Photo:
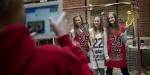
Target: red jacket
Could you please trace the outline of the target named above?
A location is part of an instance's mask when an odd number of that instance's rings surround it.
[[[58,39],[59,42],[62,47],[60,47],[52,45],[47,45],[40,47],[36,47],[34,42],[30,36],[28,31],[24,25],[20,25],[18,24],[12,25],[13,24],[9,25],[3,29],[0,30],[0,75],[92,75],[92,73],[88,66],[88,63],[85,57],[80,49],[72,44],[68,35],[63,36]]]

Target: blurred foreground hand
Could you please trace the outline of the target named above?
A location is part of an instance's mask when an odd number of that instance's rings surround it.
[[[65,19],[66,15],[66,12],[63,12],[56,22],[52,19],[51,18],[49,19],[51,28],[52,28],[57,37],[60,37],[64,35],[68,34],[66,27],[66,26],[68,23],[66,17]]]

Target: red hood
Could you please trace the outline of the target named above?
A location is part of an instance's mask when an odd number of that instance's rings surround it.
[[[25,26],[26,25],[20,24],[9,24],[11,25],[7,25],[7,27],[3,28],[5,29],[0,30],[0,67],[1,67],[0,69],[5,70],[3,69],[7,70],[12,69],[12,68],[17,70],[15,71],[19,70],[19,69],[23,63],[20,63],[26,61],[30,56],[33,52],[34,48],[35,48],[34,43],[29,35],[29,33]],[[15,66],[19,66],[14,68],[13,67]]]

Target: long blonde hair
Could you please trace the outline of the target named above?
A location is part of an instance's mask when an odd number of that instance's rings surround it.
[[[102,18],[103,17],[95,16],[99,18],[100,22],[99,28],[96,28],[95,24],[94,26],[93,24],[93,29],[94,33],[93,31],[94,35],[95,36],[96,34],[97,29],[99,29],[101,33],[102,31],[103,33],[103,28],[102,21],[103,23]],[[96,37],[94,37],[94,38],[95,38]]]
[[[103,21],[101,16],[95,16],[99,18],[100,22],[99,28],[98,28],[96,28],[96,27],[93,22],[93,29],[91,33],[91,40],[93,43],[96,37],[96,35],[97,29],[101,30],[100,31],[99,33],[103,33],[104,29],[103,31],[103,24],[102,26]]]

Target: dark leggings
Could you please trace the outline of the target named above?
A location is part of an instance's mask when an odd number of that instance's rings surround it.
[[[98,69],[94,69],[94,75],[100,75],[98,74],[102,75],[105,75],[105,69],[103,68],[96,68]]]
[[[99,75],[98,73],[100,73],[100,75],[104,75],[105,75],[105,69],[103,68],[98,68],[97,71],[97,74],[95,75]]]
[[[123,75],[130,75],[127,68],[120,68]],[[106,73],[106,75],[113,75],[113,68],[107,68]]]

